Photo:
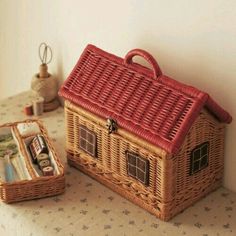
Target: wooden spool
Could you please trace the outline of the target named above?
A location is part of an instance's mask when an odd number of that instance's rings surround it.
[[[33,91],[34,91],[36,95],[44,98],[44,112],[46,112],[54,110],[60,106],[60,104],[57,97],[58,87],[57,81],[55,77],[49,73],[48,72],[48,68],[47,64],[51,62],[52,56],[52,51],[50,47],[44,43],[41,43],[39,47],[39,57],[42,63],[39,67],[39,73],[34,75],[31,82],[31,87]],[[48,53],[50,54],[48,60]],[[43,53],[42,51],[43,48]]]
[[[47,64],[43,63],[45,64],[41,64],[39,68],[39,77],[42,78],[48,78],[49,77],[48,68]]]

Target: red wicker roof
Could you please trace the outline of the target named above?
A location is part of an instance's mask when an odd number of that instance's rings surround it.
[[[160,69],[154,58],[149,54],[142,50],[136,49],[129,52],[124,59],[108,53],[92,45],[88,45],[85,49],[78,62],[68,78],[64,83],[60,90],[59,94],[70,101],[103,118],[111,117],[117,121],[119,127],[121,127],[142,138],[162,148],[170,153],[176,153],[180,147],[188,131],[202,108],[205,107],[221,122],[230,123],[232,119],[230,115],[215,102],[212,99],[209,95],[193,87],[188,86],[178,82],[162,74]],[[132,62],[132,57],[136,55],[142,56],[152,65],[153,70],[147,68]]]

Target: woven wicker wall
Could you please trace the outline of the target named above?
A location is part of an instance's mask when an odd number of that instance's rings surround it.
[[[180,151],[177,155],[173,157],[174,182],[173,187],[174,200],[170,207],[169,212],[177,212],[185,208],[190,205],[196,200],[200,198],[220,185],[222,180],[223,175],[224,153],[224,137],[225,125],[219,122],[211,115],[207,111],[203,110],[195,122],[187,136],[182,147]],[[192,149],[198,145],[205,142],[209,142],[209,162],[207,167],[196,173],[190,176],[190,158]]]
[[[163,162],[162,157],[156,154],[125,139],[119,135],[114,133],[109,135],[106,128],[94,123],[90,120],[83,116],[68,108],[66,108],[66,114],[67,146],[67,152],[75,154],[79,154],[80,157],[77,159],[84,159],[91,162],[95,162],[104,172],[108,171],[114,173],[118,177],[121,182],[132,183],[135,187],[141,191],[148,192],[159,199],[163,198],[161,189],[163,189],[163,182],[161,179],[163,166]],[[127,174],[126,151],[130,151],[138,154],[142,157],[149,159],[149,185],[145,186]],[[82,151],[79,146],[79,125],[83,125],[92,131],[96,133],[97,137],[97,158],[94,158]]]
[[[122,195],[126,196],[137,204],[145,208],[162,219],[167,220],[203,196],[217,187],[221,183],[223,172],[224,125],[220,123],[206,111],[202,111],[189,132],[178,154],[174,156],[169,155],[165,152],[159,150],[152,147],[148,148],[147,144],[134,139],[130,139],[121,134],[121,129],[116,133],[108,134],[104,121],[90,113],[87,113],[71,103],[66,102],[66,120],[67,142],[67,152],[71,154],[70,158],[77,167],[110,187],[117,192],[117,187],[121,187]],[[149,174],[149,185],[145,186],[127,174],[126,151],[132,151],[149,160],[150,165]],[[191,151],[198,145],[205,142],[209,142],[209,165],[204,169],[197,173],[190,175],[190,159]],[[80,149],[79,144],[79,125],[85,126],[92,131],[96,133],[97,139],[97,158],[92,157]]]

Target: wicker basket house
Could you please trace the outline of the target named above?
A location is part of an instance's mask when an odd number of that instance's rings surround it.
[[[208,94],[190,86],[185,85],[163,75],[155,59],[148,52],[138,49],[131,50],[123,59],[102,50],[92,45],[88,45],[68,78],[61,87],[59,94],[65,98],[65,107],[67,138],[66,147],[69,164],[77,168],[163,220],[168,220],[175,215],[205,195],[221,185],[223,173],[224,137],[225,123],[230,123],[232,119],[230,115],[215,102]],[[134,56],[141,56],[151,65],[152,70],[132,61]]]

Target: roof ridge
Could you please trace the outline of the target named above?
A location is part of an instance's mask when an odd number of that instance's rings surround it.
[[[145,66],[136,63],[132,63],[135,65],[141,67],[144,71],[145,69],[144,73],[146,72],[150,73],[150,77],[148,76],[147,78],[147,74],[144,74],[145,77],[153,83],[161,83],[172,88],[181,90],[183,92],[187,95],[195,97],[196,96],[197,97],[199,93],[205,93],[194,87],[175,80],[166,75],[161,75],[156,78],[152,78],[152,70],[149,68]],[[99,48],[92,44],[88,44],[85,50],[92,50],[94,53],[102,55],[104,57],[109,60],[113,60],[115,62],[124,64],[122,65],[127,68],[127,66],[123,63],[124,61],[124,59],[111,53],[105,51]],[[140,73],[136,71],[135,71],[132,72],[136,73]],[[141,73],[139,74],[143,75],[143,73]]]

